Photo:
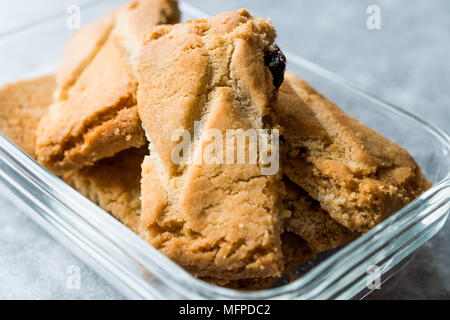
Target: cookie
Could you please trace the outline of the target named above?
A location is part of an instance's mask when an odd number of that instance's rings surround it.
[[[75,189],[109,213],[136,233],[140,233],[140,214],[141,210],[140,192],[141,164],[148,151],[147,146],[139,149],[132,148],[123,151],[110,158],[107,158],[97,162],[94,166],[67,173],[63,176],[64,181],[70,185]]]
[[[280,125],[285,128],[281,145],[283,171],[290,179],[305,190],[315,199],[319,201],[323,209],[329,213],[331,217],[352,231],[365,232],[407,204],[431,186],[410,154],[404,149],[345,113],[338,107],[319,93],[308,84],[291,73],[287,71],[286,80],[280,90],[279,98],[274,108],[279,118]]]
[[[36,129],[42,116],[47,112],[48,107],[52,101],[52,95],[55,89],[55,75],[48,75],[38,78],[29,80],[25,80],[3,86],[0,90],[0,131],[3,134],[28,154],[34,158],[36,157],[35,151],[36,133]]]
[[[140,195],[140,181],[141,171],[140,166],[148,150],[146,146],[138,150],[133,148],[119,153],[113,157],[100,161],[91,167],[65,174],[63,178],[69,184],[92,201],[111,214],[135,232],[139,233],[139,217],[141,208]],[[34,79],[21,81],[7,85],[0,89],[0,131],[20,148],[35,158],[35,132],[40,120],[45,114],[52,101],[56,84],[55,75],[49,75]]]
[[[289,218],[285,219],[285,230],[296,234],[302,237],[307,243],[314,253],[318,253],[336,248],[347,244],[359,236],[357,232],[352,232],[331,218],[329,214],[323,210],[318,202],[310,197],[305,191],[286,178],[284,180],[285,183],[286,195],[284,199],[284,208],[291,213]]]
[[[139,148],[146,143],[136,105],[137,82],[135,72],[135,62],[144,32],[157,24],[175,22],[180,18],[176,2],[171,0],[140,0],[131,3],[109,14],[93,24],[79,30],[67,46],[61,67],[57,73],[56,99],[48,113],[41,121],[37,131],[36,152],[39,162],[54,172],[60,174],[92,165],[98,160],[109,157],[123,150],[133,147]]]
[[[293,233],[289,232],[286,232],[281,235],[282,243],[283,261],[284,267],[283,278],[286,277],[286,281],[293,281],[298,278],[293,273],[294,269],[312,259],[316,256],[304,239]],[[262,290],[272,288],[280,279],[280,277],[270,277],[268,278],[245,279],[230,281],[223,279],[217,279],[205,278],[204,280],[213,284],[236,290]]]
[[[94,166],[67,173],[62,178],[69,184],[92,201],[108,212],[135,232],[140,234],[140,214],[141,210],[140,189],[141,164],[147,152],[147,146],[139,149],[132,148],[121,152],[112,157],[97,162]],[[5,86],[0,91],[0,130],[10,138],[17,137],[14,142],[23,149],[34,150],[34,140],[28,137],[34,137],[34,130],[43,114],[52,101],[51,97],[55,86],[55,78],[52,74],[41,78],[23,81]],[[284,270],[283,274],[293,278],[289,274],[292,269],[313,258],[314,254],[305,240],[292,233],[287,232],[281,235]],[[242,290],[260,290],[270,288],[280,277],[270,277],[268,278],[244,279],[231,281],[226,279],[203,279],[212,283],[230,288]],[[285,208],[291,210],[293,214],[290,220],[294,222],[296,210],[292,209],[294,203],[296,208],[306,208],[305,203],[309,203],[314,200],[303,200],[302,197],[308,198],[309,196],[305,194],[298,195],[298,187],[285,181],[288,185],[287,190],[288,198],[284,199]],[[311,209],[311,213],[318,213]]]
[[[196,276],[233,280],[280,276],[283,270],[280,235],[283,188],[280,172],[263,176],[261,163],[226,164],[223,157],[227,151],[225,142],[215,154],[218,161],[206,162],[203,155],[208,153],[213,141],[206,136],[213,130],[224,137],[228,129],[243,130],[268,128],[263,118],[270,114],[270,106],[275,96],[280,75],[275,71],[283,68],[283,59],[264,61],[269,51],[275,58],[279,49],[274,44],[275,32],[271,24],[261,19],[252,17],[245,9],[225,13],[208,19],[197,20],[178,25],[156,27],[146,37],[138,64],[138,105],[139,113],[150,142],[150,155],[144,159],[142,174],[142,228],[148,232],[148,241],[167,256]],[[195,137],[195,121],[201,125],[201,133],[194,140],[183,162],[172,161],[173,151],[178,142],[172,138],[176,132],[182,132]],[[230,149],[236,154],[236,145],[233,141]]]
[[[88,66],[98,53],[105,43],[113,27],[114,21],[114,17],[112,14],[108,14],[97,21],[78,30],[69,41],[64,51],[62,62],[56,73],[56,78],[57,86],[55,94],[56,100],[66,100],[68,96],[68,92],[82,73]]]
[[[55,97],[59,100],[63,100],[67,99],[69,89],[72,87],[81,74],[89,65],[103,46],[113,30],[127,50],[129,54],[135,57],[140,48],[140,44],[143,32],[154,25],[163,24],[170,24],[179,22],[180,14],[176,0],[139,0],[128,3],[123,7],[108,14],[93,23],[82,28],[76,32],[65,48],[63,60],[56,74],[57,80],[57,90]]]

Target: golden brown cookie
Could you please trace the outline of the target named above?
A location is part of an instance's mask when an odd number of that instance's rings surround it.
[[[57,72],[57,91],[55,96],[59,100],[65,100],[68,94],[68,90],[72,87],[81,74],[93,60],[105,43],[112,31],[118,36],[130,55],[135,57],[140,48],[140,44],[143,33],[153,25],[164,24],[170,24],[179,22],[180,16],[176,0],[140,0],[127,3],[125,6],[108,14],[91,24],[84,27],[77,31],[67,45],[64,51],[64,57],[61,65]]]
[[[88,66],[103,46],[107,39],[113,27],[114,17],[112,14],[108,14],[97,21],[78,30],[69,41],[64,51],[63,60],[56,73],[57,89],[55,93],[55,98],[58,100],[63,100],[67,99],[68,91],[74,84],[81,74]]]
[[[349,230],[330,217],[328,213],[323,210],[318,202],[310,197],[305,191],[286,178],[284,178],[286,193],[284,200],[284,208],[291,213],[290,217],[285,220],[285,229],[302,237],[307,243],[314,253],[318,253],[342,246],[354,240],[359,234]]]
[[[304,239],[293,233],[289,232],[286,232],[281,235],[282,243],[283,260],[284,268],[283,276],[287,277],[287,280],[293,281],[297,278],[293,273],[294,269],[312,259],[316,256]],[[259,278],[235,280],[231,281],[224,279],[219,279],[205,278],[204,280],[214,284],[232,289],[243,290],[263,290],[272,287],[281,277],[270,277],[268,278]]]
[[[274,44],[275,32],[271,24],[261,19],[252,17],[245,9],[225,13],[211,18],[170,26],[156,27],[146,38],[138,64],[139,89],[138,94],[138,108],[144,126],[148,133],[151,151],[144,161],[142,176],[142,227],[148,231],[148,239],[150,243],[187,270],[200,277],[224,278],[230,280],[279,276],[283,269],[280,235],[281,222],[280,217],[283,192],[280,171],[272,175],[261,175],[262,164],[225,164],[223,157],[218,156],[219,162],[207,163],[203,157],[213,142],[204,135],[214,129],[225,137],[227,129],[261,129],[267,127],[262,118],[270,113],[270,105],[276,91],[274,85],[280,79],[270,73],[278,64],[265,63],[265,55],[269,52],[275,56],[278,49]],[[203,128],[186,160],[182,163],[172,162],[172,153],[178,142],[172,138],[180,128],[194,137],[194,121],[199,121]],[[230,150],[237,151],[234,142]],[[220,150],[226,152],[224,143]]]
[[[55,75],[48,75],[38,78],[29,80],[25,80],[6,85],[0,89],[0,131],[9,139],[17,145],[29,155],[35,157],[35,151],[36,129],[41,118],[47,111],[48,107],[52,101],[52,96],[55,89]]]
[[[284,143],[282,143],[283,171],[289,178],[308,192],[314,199],[318,200],[325,211],[329,212],[332,218],[353,231],[365,232],[415,198],[431,186],[422,173],[420,168],[407,151],[345,113],[306,83],[288,71],[286,79],[280,91],[278,102],[273,106],[278,115],[280,124],[284,127]]]
[[[128,4],[106,16],[93,24],[79,30],[68,44],[62,65],[57,74],[57,82],[56,99],[47,116],[42,119],[37,131],[38,136],[36,150],[39,162],[58,174],[92,165],[98,160],[112,156],[118,152],[133,147],[141,147],[146,143],[137,110],[136,99],[137,81],[135,75],[135,60],[140,47],[142,34],[154,25],[175,22],[180,18],[176,0],[139,0]]]
[[[94,166],[75,171],[69,172],[63,176],[64,181],[70,185],[75,189],[109,213],[136,233],[140,233],[140,211],[141,213],[140,188],[141,165],[145,156],[148,152],[147,146],[139,149],[132,148],[123,151],[110,158],[104,159],[98,162]]]
[[[105,159],[88,168],[68,173],[64,176],[64,180],[92,201],[111,214],[135,232],[139,232],[139,217],[141,208],[140,195],[140,188],[141,166],[144,157],[148,152],[147,146],[140,149],[133,148],[121,152],[111,158]],[[52,96],[55,89],[55,75],[50,75],[34,79],[21,81],[9,84],[0,89],[0,131],[27,153],[34,157],[35,141],[35,130],[41,118],[46,112],[53,100]]]
[[[141,233],[139,219],[141,210],[140,189],[141,164],[147,152],[147,146],[139,149],[132,148],[121,152],[112,157],[97,162],[94,166],[65,174],[63,179],[81,193],[137,233]],[[34,130],[43,114],[52,101],[51,97],[55,86],[55,78],[52,74],[41,78],[23,81],[5,86],[0,91],[0,130],[15,141],[20,148],[34,151],[34,141],[28,138],[34,135]],[[292,269],[312,258],[313,253],[304,240],[292,233],[285,233],[281,236],[284,268],[284,274],[288,274]],[[259,290],[269,288],[279,278],[273,276],[272,278],[246,279],[231,281],[224,279],[204,279],[212,283],[240,290]]]

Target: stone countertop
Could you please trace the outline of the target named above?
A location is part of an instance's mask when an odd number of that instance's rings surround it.
[[[277,1],[261,0],[230,0],[224,1],[193,0],[187,1],[212,14],[245,6],[255,15],[271,18],[279,33],[278,42],[281,47],[306,58],[352,81],[367,91],[385,100],[405,108],[450,134],[450,21],[448,17],[450,2],[445,0],[425,1],[414,0],[410,1],[356,1],[294,0]],[[5,199],[0,196],[0,299],[122,299],[121,294]],[[397,276],[370,295],[369,299],[450,299],[450,230],[448,221],[442,231],[418,251],[413,261]],[[25,24],[17,20],[13,14],[24,11],[22,0],[7,3],[7,10],[0,5],[0,34],[12,25],[16,27]],[[377,5],[381,10],[381,30],[369,30],[366,25],[366,9],[371,5]],[[81,269],[81,280],[80,289],[70,289],[67,285],[68,273],[73,265]],[[45,0],[49,14],[64,11],[64,6],[75,1]],[[36,10],[30,7],[27,11],[30,15]],[[11,13],[2,18],[1,12]],[[26,14],[20,19],[29,19]]]

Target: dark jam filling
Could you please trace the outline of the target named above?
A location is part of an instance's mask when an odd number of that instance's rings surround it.
[[[275,51],[268,51],[264,53],[264,58],[265,64],[270,70],[272,74],[273,78],[273,84],[277,90],[280,87],[284,80],[284,75],[286,67],[286,57],[277,46]]]

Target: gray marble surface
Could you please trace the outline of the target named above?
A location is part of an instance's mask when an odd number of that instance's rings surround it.
[[[450,2],[446,0],[423,1],[415,0],[358,1],[292,0],[279,1],[267,0],[230,1],[192,0],[189,2],[213,14],[239,7],[248,7],[253,14],[271,18],[279,33],[278,42],[282,48],[286,48],[354,82],[364,89],[387,101],[404,107],[450,134],[450,21],[448,17]],[[120,299],[124,297],[5,199],[0,197],[0,299]],[[450,299],[450,231],[448,222],[441,232],[419,250],[413,261],[396,277],[370,296],[369,299]],[[0,3],[0,33],[11,27],[19,27],[36,15],[36,10],[30,9],[23,14],[23,0],[9,1]],[[366,26],[366,10],[369,5],[378,5],[381,10],[381,30],[368,30]],[[68,270],[73,264],[81,269],[81,289],[67,289]],[[54,14],[65,10],[60,0],[41,0],[40,13],[43,17],[45,12]],[[63,1],[62,3],[75,3],[78,1]]]

